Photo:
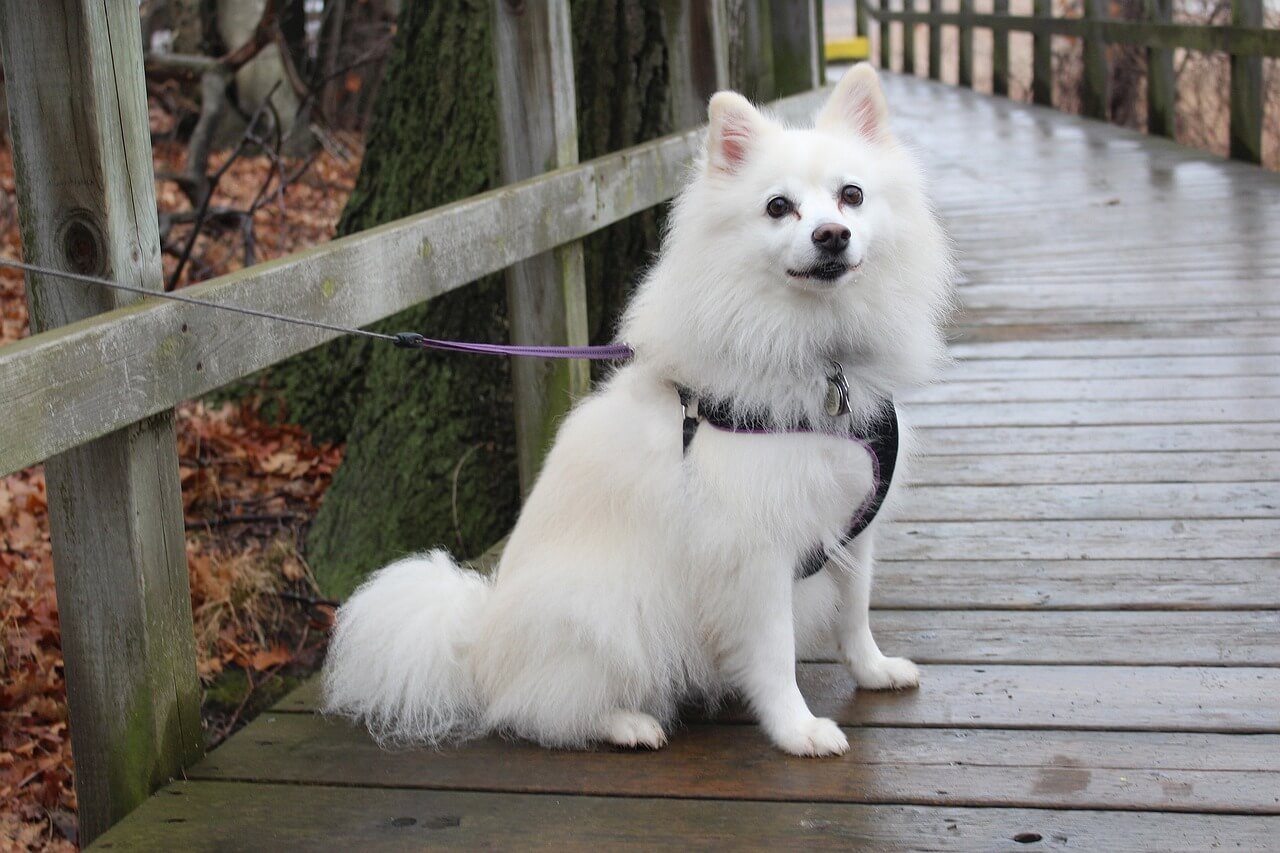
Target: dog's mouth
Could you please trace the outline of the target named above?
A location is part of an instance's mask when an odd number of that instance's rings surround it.
[[[813,280],[824,282],[833,282],[849,272],[857,269],[861,266],[861,262],[851,265],[843,262],[833,261],[825,261],[800,270],[787,269],[787,273],[791,278]]]

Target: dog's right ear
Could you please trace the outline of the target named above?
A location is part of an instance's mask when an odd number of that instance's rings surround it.
[[[721,91],[712,96],[709,103],[708,165],[710,170],[733,174],[741,169],[764,129],[767,120],[746,98],[732,91]]]

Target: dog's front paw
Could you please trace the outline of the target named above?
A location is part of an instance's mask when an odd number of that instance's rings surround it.
[[[634,711],[617,711],[612,714],[606,723],[604,739],[617,746],[632,748],[640,747],[657,750],[666,744],[667,738],[659,722],[650,715]]]
[[[772,732],[773,739],[779,748],[794,755],[808,757],[819,757],[845,754],[849,747],[848,740],[835,722],[826,718],[811,717],[780,731]]]
[[[920,682],[919,667],[913,662],[903,657],[887,657],[880,655],[870,660],[858,660],[851,657],[848,661],[848,666],[859,688],[872,690],[901,689],[917,688]]]

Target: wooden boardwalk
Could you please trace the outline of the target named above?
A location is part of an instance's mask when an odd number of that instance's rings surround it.
[[[784,757],[734,711],[712,723],[691,721],[661,753],[552,753],[523,744],[487,740],[457,750],[380,752],[360,730],[315,716],[316,687],[305,687],[265,714],[98,841],[102,849],[355,849],[436,845],[516,847],[838,847],[1125,850],[1280,847],[1280,270],[1280,177],[1097,123],[915,80],[892,77],[886,83],[901,134],[920,147],[963,259],[962,312],[955,329],[957,365],[943,384],[916,395],[907,411],[923,433],[927,454],[914,469],[915,494],[884,537],[873,621],[882,648],[925,664],[919,692],[853,695],[851,679],[832,662],[802,665],[801,685],[814,710],[847,725],[852,751],[839,760]]]

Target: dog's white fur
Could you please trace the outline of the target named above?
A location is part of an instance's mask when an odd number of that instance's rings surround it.
[[[562,747],[599,741],[659,748],[680,702],[740,693],[778,747],[798,755],[843,754],[848,742],[835,723],[812,715],[796,686],[795,653],[833,639],[860,687],[876,689],[915,686],[919,672],[911,661],[883,656],[868,627],[873,527],[868,529],[811,579],[792,581],[797,559],[817,542],[833,547],[873,486],[869,455],[822,408],[831,359],[840,361],[851,386],[855,420],[869,416],[878,399],[929,380],[946,355],[939,323],[949,304],[951,250],[924,194],[921,169],[890,132],[884,99],[874,70],[858,65],[844,76],[810,130],[785,129],[735,93],[719,93],[711,100],[708,142],[690,183],[675,202],[663,250],[626,313],[622,333],[637,355],[568,415],[491,580],[458,566],[442,550],[404,559],[378,572],[340,609],[325,671],[328,710],[361,719],[383,741],[434,743],[499,731]],[[677,382],[707,398],[732,399],[741,409],[767,412],[781,430],[805,418],[831,433],[741,434],[703,426],[683,455]],[[831,282],[803,276],[820,259],[811,234],[823,223],[843,224],[851,231],[846,273]],[[796,212],[778,219],[766,215],[766,202],[779,194],[795,202]],[[856,207],[840,202],[842,186],[860,185],[866,201]]]

